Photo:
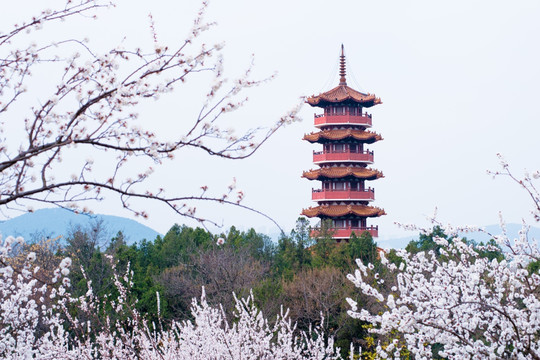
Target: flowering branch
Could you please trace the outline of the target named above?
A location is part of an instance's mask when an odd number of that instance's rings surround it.
[[[128,201],[132,198],[144,198],[164,202],[179,214],[203,222],[207,220],[195,214],[194,207],[187,206],[183,201],[216,201],[253,210],[248,206],[239,205],[244,195],[238,193],[239,202],[215,196],[164,196],[164,189],[152,191],[144,187],[155,168],[189,148],[199,149],[209,155],[229,159],[243,159],[249,157],[272,135],[282,126],[296,120],[298,108],[293,109],[267,130],[256,128],[235,136],[234,131],[221,129],[220,120],[225,114],[241,107],[247,99],[239,96],[243,90],[262,84],[270,79],[251,80],[251,67],[238,79],[228,86],[224,77],[220,43],[209,47],[199,41],[199,36],[215,24],[203,22],[207,2],[202,6],[187,37],[175,46],[158,44],[152,19],[151,29],[154,40],[151,50],[115,48],[102,54],[90,47],[85,39],[67,39],[19,47],[24,41],[24,34],[42,30],[43,26],[58,20],[69,20],[75,15],[95,16],[97,10],[110,6],[110,2],[98,0],[66,1],[65,8],[44,11],[30,20],[14,27],[12,31],[0,35],[0,137],[0,204],[10,208],[31,210],[29,202],[44,202],[75,209],[84,201],[103,199],[103,191],[119,194],[123,206],[133,211],[136,215],[147,216],[145,212],[132,208]],[[160,138],[151,128],[144,128],[137,111],[139,105],[174,90],[189,78],[200,72],[213,72],[214,83],[209,90],[198,114],[185,132],[173,139]],[[33,101],[23,96],[31,86],[32,71],[57,73],[58,77],[51,94],[40,99],[38,104],[29,106],[30,112],[23,120],[14,106],[18,101]],[[20,124],[24,125],[25,140],[19,143],[5,135],[6,128],[12,131]],[[67,167],[75,170],[71,176],[65,173]],[[99,171],[95,170],[94,157],[99,163]],[[133,177],[133,166],[141,170]],[[64,55],[74,50],[74,55]]]
[[[191,306],[192,320],[179,322],[173,320],[167,327],[147,321],[137,310],[129,298],[133,274],[128,267],[124,276],[118,274],[113,263],[114,292],[98,297],[94,294],[91,281],[87,279],[88,290],[83,296],[75,297],[70,292],[69,269],[72,261],[68,258],[61,261],[50,282],[57,286],[39,286],[30,276],[35,258],[28,257],[23,267],[26,271],[21,275],[14,275],[10,267],[0,267],[0,358],[81,359],[107,358],[112,359],[207,359],[211,358],[230,359],[341,359],[338,348],[334,348],[333,338],[326,338],[321,326],[306,332],[295,333],[296,327],[291,322],[286,311],[282,311],[271,325],[254,304],[253,293],[244,299],[235,298],[235,321],[229,323],[222,308],[210,306],[206,300],[204,289],[200,300],[193,299]],[[10,238],[0,242],[0,259],[4,260],[14,240]],[[37,324],[43,325],[43,332],[38,329]],[[159,309],[159,293],[157,299]]]
[[[540,307],[540,274],[531,265],[540,263],[540,253],[537,240],[528,238],[528,226],[524,223],[517,239],[509,239],[501,216],[502,235],[491,235],[494,242],[486,245],[477,245],[460,238],[459,233],[480,230],[472,227],[456,228],[449,226],[443,228],[445,237],[432,237],[438,247],[433,250],[410,253],[405,250],[397,251],[401,262],[399,266],[391,262],[381,253],[381,262],[388,273],[397,280],[397,285],[385,290],[380,286],[378,270],[372,265],[367,266],[357,260],[358,269],[348,277],[363,293],[378,300],[384,307],[383,311],[376,313],[360,308],[354,300],[348,299],[351,308],[349,315],[373,324],[372,332],[383,335],[398,332],[408,348],[419,359],[430,359],[435,355],[449,359],[476,358],[507,358],[540,359],[540,319],[537,314]],[[501,157],[503,171],[491,174],[508,176],[526,190],[533,200],[535,218],[538,222],[539,197],[534,181],[540,177],[538,172],[521,180],[515,177]],[[392,355],[399,357],[400,350],[397,346],[384,348],[378,346],[378,357],[385,358]],[[496,252],[497,256],[490,258],[485,252]],[[441,348],[436,355],[434,344],[438,344]],[[435,226],[442,227],[434,218]]]

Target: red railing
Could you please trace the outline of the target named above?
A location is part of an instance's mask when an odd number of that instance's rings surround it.
[[[357,115],[346,114],[338,115],[339,114],[325,115],[326,114],[315,115],[315,126],[328,125],[347,124],[360,125],[368,127],[372,127],[372,115],[367,113],[363,113],[365,114]]]
[[[313,151],[313,161],[315,164],[325,162],[359,162],[374,163],[374,156],[373,151],[351,152],[317,152]]]
[[[348,189],[340,190],[318,189],[312,189],[312,200],[318,201],[321,200],[351,200],[370,201],[375,200],[374,189],[370,188],[365,190],[352,190]]]
[[[369,227],[354,227],[338,228],[334,228],[335,234],[334,232],[333,238],[350,238],[352,233],[353,232],[354,232],[356,236],[360,236],[363,232],[368,231],[371,235],[373,237],[378,237],[378,226],[371,226]]]
[[[368,231],[374,238],[378,237],[378,226],[370,226],[368,227],[353,227],[333,228],[330,230],[334,232],[333,237],[335,239],[349,239],[354,231],[357,237],[361,236],[363,232]],[[311,231],[311,237],[315,237],[319,236],[319,229],[316,228]]]

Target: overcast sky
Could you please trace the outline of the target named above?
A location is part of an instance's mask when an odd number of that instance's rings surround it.
[[[239,123],[265,127],[299,102],[300,97],[319,93],[338,85],[337,66],[340,44],[344,43],[348,61],[349,85],[365,92],[375,93],[384,103],[368,110],[373,114],[373,129],[385,139],[368,147],[376,152],[374,167],[384,172],[385,177],[370,184],[377,190],[374,205],[384,208],[388,215],[370,222],[379,226],[380,240],[404,235],[393,222],[425,224],[425,215],[431,215],[437,206],[440,221],[456,224],[485,225],[497,223],[499,209],[509,222],[518,222],[529,213],[530,205],[526,194],[507,178],[492,179],[485,170],[498,168],[497,153],[503,153],[517,174],[540,168],[540,84],[540,1],[331,1],[305,0],[289,1],[217,0],[210,3],[207,19],[219,24],[206,35],[209,42],[225,41],[225,69],[232,78],[248,66],[254,53],[256,77],[279,73],[275,80],[250,92],[250,102],[236,116]],[[302,171],[312,168],[312,151],[319,148],[302,140],[303,134],[313,131],[313,113],[319,111],[305,105],[301,113],[303,120],[279,131],[256,155],[245,161],[212,161],[199,151],[187,154],[168,164],[154,181],[175,190],[193,191],[204,184],[219,192],[236,176],[238,187],[246,192],[245,203],[271,216],[288,232],[303,208],[312,206],[311,189],[319,184],[300,178]],[[115,9],[104,12],[96,26],[75,27],[76,23],[67,23],[63,31],[86,32],[94,46],[100,46],[104,40],[127,38],[127,44],[149,41],[148,12],[153,14],[158,35],[165,41],[179,41],[189,28],[199,3],[191,0],[176,1],[158,0],[151,1],[121,0]],[[186,84],[187,89],[142,112],[149,123],[162,119],[158,126],[170,133],[180,131],[185,107],[198,100],[188,97],[205,86],[192,80]],[[201,214],[225,224],[272,233],[278,230],[262,216],[213,204],[199,207]],[[147,204],[151,218],[144,224],[165,233],[173,224],[186,221],[158,204]],[[29,7],[22,1],[9,3],[13,8],[3,9],[1,24],[17,22],[23,11],[15,6]],[[98,212],[130,217],[113,203],[93,207]]]

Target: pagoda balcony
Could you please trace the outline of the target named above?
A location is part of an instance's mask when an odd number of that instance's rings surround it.
[[[368,227],[353,227],[337,228],[333,228],[334,233],[333,238],[336,239],[346,239],[350,238],[353,232],[354,232],[357,237],[361,236],[363,232],[368,231],[374,238],[378,237],[378,226],[370,226]]]
[[[365,201],[373,201],[375,198],[375,193],[374,189],[370,188],[363,190],[355,190],[345,189],[341,190],[323,189],[312,189],[312,200],[317,201],[340,201],[344,200]]]
[[[365,231],[369,232],[373,238],[378,238],[378,226],[370,226],[368,227],[336,227],[329,229],[333,234],[332,238],[337,239],[349,239],[351,238],[353,231],[357,237],[361,236]],[[320,236],[320,228],[314,228],[311,232],[311,236],[314,237]]]
[[[313,162],[316,164],[331,162],[357,162],[368,163],[370,164],[374,162],[374,155],[373,151],[367,151],[353,152],[348,151],[342,152],[324,152],[326,151],[313,152]]]
[[[320,127],[326,125],[357,125],[367,127],[372,127],[372,115],[367,113],[359,114],[357,115],[344,113],[346,114],[331,114],[333,115],[325,114],[316,114],[314,119],[315,127]]]

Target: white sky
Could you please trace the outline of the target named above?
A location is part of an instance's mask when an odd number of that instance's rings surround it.
[[[309,0],[260,2],[251,0],[215,1],[210,4],[207,19],[219,23],[207,36],[209,42],[225,41],[225,69],[233,77],[249,64],[251,54],[255,54],[255,73],[262,77],[278,72],[277,79],[253,91],[246,108],[235,114],[235,121],[256,126],[269,124],[298,103],[298,98],[328,90],[338,84],[337,75],[328,83],[338,60],[340,43],[344,43],[349,65],[362,91],[375,93],[384,103],[368,110],[373,114],[373,130],[381,134],[384,140],[368,147],[375,152],[375,168],[384,171],[385,178],[372,183],[376,190],[375,205],[384,208],[389,215],[369,222],[379,225],[380,240],[404,235],[393,222],[423,223],[437,206],[440,221],[456,224],[486,225],[498,222],[497,214],[500,209],[509,222],[518,222],[531,209],[526,194],[504,177],[494,180],[485,173],[487,169],[498,169],[497,153],[503,153],[517,173],[540,168],[540,106],[540,2],[536,1],[352,1],[330,1]],[[304,120],[281,130],[253,157],[244,161],[211,161],[203,153],[193,152],[170,163],[157,174],[156,184],[168,187],[170,195],[178,191],[194,192],[200,185],[208,185],[219,194],[236,176],[238,187],[246,192],[245,204],[271,215],[288,233],[303,208],[312,206],[311,189],[319,184],[300,178],[302,171],[312,168],[312,151],[319,148],[301,140],[304,133],[313,131],[313,109],[306,105],[301,114]],[[119,0],[115,10],[105,11],[96,24],[67,23],[63,31],[83,32],[90,37],[92,46],[101,46],[106,40],[127,38],[126,43],[150,42],[147,13],[152,12],[159,38],[166,41],[183,38],[200,3],[194,0],[170,1]],[[185,89],[143,110],[144,121],[155,122],[161,131],[178,132],[192,103],[199,99],[193,95],[205,90],[204,83],[187,82]],[[254,227],[260,231],[272,233],[278,230],[263,217],[233,208],[210,204],[199,208],[200,213],[227,226]],[[151,216],[144,224],[165,233],[173,224],[186,221],[159,204],[145,204]],[[2,25],[20,20],[21,7],[45,1],[10,2],[0,17]],[[129,217],[115,202],[94,206],[96,212]],[[348,85],[358,87],[349,75]]]

